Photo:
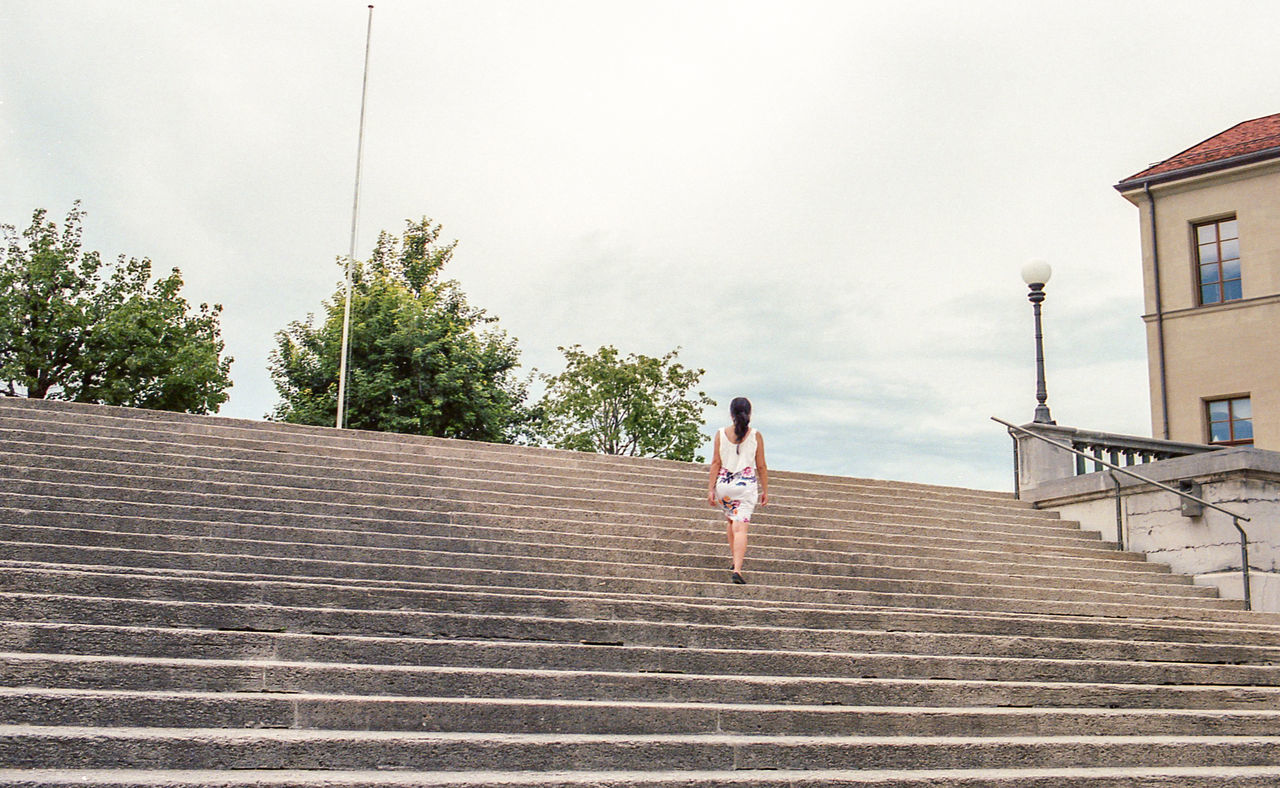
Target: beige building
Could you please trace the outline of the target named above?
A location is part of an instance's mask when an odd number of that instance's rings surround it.
[[[1140,214],[1153,436],[1177,441],[1252,445],[1280,451],[1280,118],[1278,114],[1241,123],[1120,182],[1115,188],[1139,208]]]

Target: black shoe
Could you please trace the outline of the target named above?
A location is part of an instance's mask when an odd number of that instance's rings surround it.
[[[732,572],[732,582],[736,584],[746,584],[745,580],[740,573],[736,572]]]

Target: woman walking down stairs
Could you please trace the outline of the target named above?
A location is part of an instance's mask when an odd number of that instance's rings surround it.
[[[0,621],[0,786],[939,786],[943,787],[1280,786],[1280,617],[1256,613],[1001,493],[771,471],[778,500],[752,517],[750,584],[725,583],[724,524],[705,504],[705,466],[70,404],[0,399]],[[637,516],[623,527],[613,515],[623,503]]]

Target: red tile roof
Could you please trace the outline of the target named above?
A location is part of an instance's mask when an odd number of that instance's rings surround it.
[[[1141,181],[1191,168],[1197,168],[1241,156],[1274,149],[1280,158],[1280,113],[1243,122],[1192,147],[1121,181],[1117,188],[1122,187],[1133,181]],[[1160,180],[1174,179],[1178,176],[1171,176]]]

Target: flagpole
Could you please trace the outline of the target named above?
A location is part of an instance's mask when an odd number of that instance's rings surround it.
[[[365,111],[366,106],[373,5],[369,5],[359,127],[354,195],[349,251],[345,268],[345,298],[340,355],[340,364],[337,399],[336,427],[340,429],[344,426],[351,312],[352,274],[356,244],[361,174]]]

